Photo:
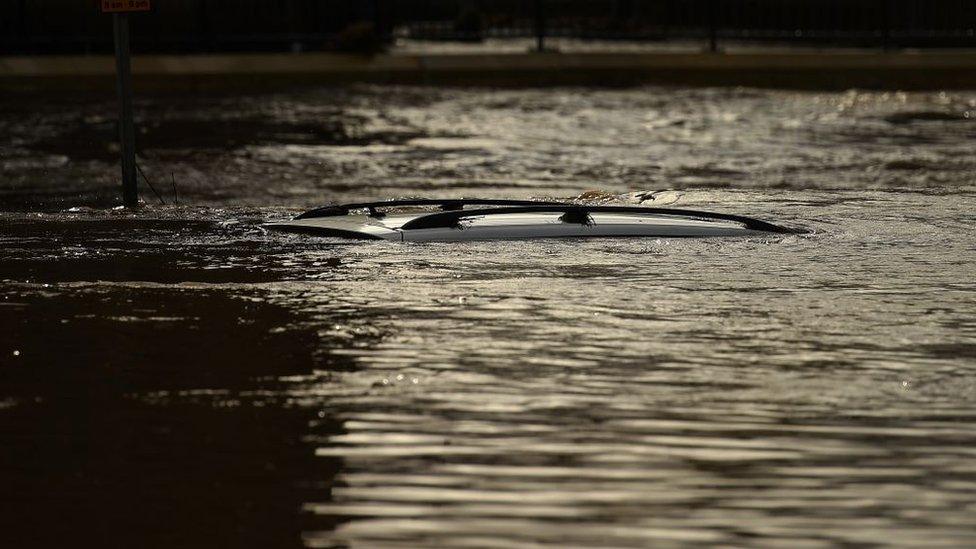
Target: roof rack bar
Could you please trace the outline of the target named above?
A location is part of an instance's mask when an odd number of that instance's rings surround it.
[[[588,215],[594,213],[621,213],[692,217],[701,219],[737,222],[752,230],[784,234],[797,234],[802,232],[745,216],[680,209],[619,206],[591,206],[580,204],[550,204],[537,202],[520,207],[511,207],[489,208],[432,213],[410,220],[402,226],[400,230],[409,230],[458,227],[461,219],[469,217],[507,214],[552,212],[565,213],[573,213],[571,222],[581,219],[587,219],[582,214]]]
[[[376,208],[412,206],[438,206],[445,211],[461,211],[465,205],[498,206],[525,206],[548,205],[572,205],[572,203],[556,201],[513,200],[495,199],[461,199],[409,199],[330,205],[317,208],[299,214],[295,219],[302,219],[348,215],[351,210],[368,209],[371,217],[382,217],[382,213],[377,211]]]

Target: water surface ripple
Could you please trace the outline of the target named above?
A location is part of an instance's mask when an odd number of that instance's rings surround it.
[[[239,179],[227,188],[186,189],[187,206],[147,206],[134,215],[104,208],[21,214],[22,196],[7,189],[8,208],[0,216],[0,432],[5,450],[0,456],[0,535],[20,547],[123,542],[143,546],[476,547],[816,546],[968,546],[976,540],[976,227],[970,121],[945,118],[965,111],[975,95],[803,94],[705,89],[672,99],[661,90],[409,91],[424,105],[397,112],[418,135],[347,147],[262,140],[214,156],[241,154]],[[632,204],[639,193],[675,181],[652,202],[752,215],[812,230],[810,234],[741,239],[646,239],[460,243],[350,242],[266,233],[257,224],[294,214],[296,207],[250,206],[285,188],[299,189],[281,201],[344,196],[339,176],[257,184],[268,156],[294,163],[314,156],[331,169],[345,162],[363,195],[431,193],[437,182],[510,167],[517,196],[566,197],[596,186],[606,192],[595,199]],[[746,128],[779,119],[783,147],[737,135],[708,105],[731,105]],[[72,161],[54,177],[104,169],[98,160]],[[311,92],[264,105],[314,105],[326,92]],[[374,186],[359,168],[368,160],[392,187]],[[218,173],[223,167],[186,157],[182,168]],[[510,123],[518,144],[492,145]],[[14,156],[4,157],[18,178],[33,178]],[[493,118],[486,104],[527,115]],[[411,167],[412,177],[386,171],[399,162]],[[634,123],[653,130],[643,142],[633,135]],[[367,88],[352,104],[378,103]],[[439,195],[478,194],[447,186]],[[858,125],[843,118],[845,109],[857,111]],[[417,148],[442,151],[422,160]],[[650,185],[633,184],[653,171]]]

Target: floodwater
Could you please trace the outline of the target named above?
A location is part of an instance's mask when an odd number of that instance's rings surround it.
[[[117,210],[111,98],[26,95],[0,104],[0,543],[6,547],[348,547],[968,546],[976,537],[976,93],[834,93],[674,88],[504,90],[355,87],[252,96],[142,97],[138,103],[141,163],[166,205],[145,190],[146,205],[134,213]],[[812,231],[808,234],[745,239],[652,239],[455,243],[351,242],[263,232],[258,225],[328,201],[415,196],[555,197],[681,206],[750,215]]]

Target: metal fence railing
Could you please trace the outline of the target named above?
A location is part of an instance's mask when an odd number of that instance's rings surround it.
[[[533,38],[541,49],[548,38],[570,38],[588,40],[663,41],[674,40],[700,40],[716,51],[724,40],[742,43],[784,43],[802,45],[880,47],[976,47],[976,1],[970,0],[595,0],[533,0],[518,2],[462,2],[447,0],[429,0],[421,3],[425,8],[412,12],[438,15],[427,20],[400,18],[400,34],[410,38],[428,40],[478,40],[488,38]]]
[[[133,17],[133,49],[138,52],[279,51],[377,48],[397,37],[420,40],[477,41],[489,38],[530,38],[542,49],[550,38],[637,42],[698,41],[716,51],[723,42],[892,48],[909,47],[976,47],[976,0],[275,0],[167,0],[154,3],[154,12]],[[111,20],[96,11],[94,1],[64,0],[0,0],[0,54],[27,53],[98,53],[111,51]]]

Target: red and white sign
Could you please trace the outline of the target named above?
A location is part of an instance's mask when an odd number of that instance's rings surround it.
[[[151,11],[151,0],[101,0],[100,5],[102,13],[115,13],[138,12]]]

